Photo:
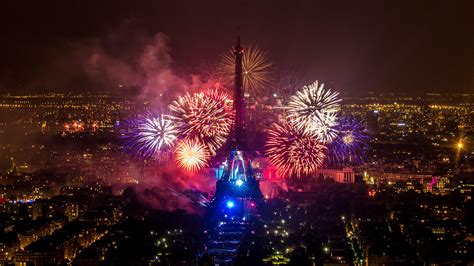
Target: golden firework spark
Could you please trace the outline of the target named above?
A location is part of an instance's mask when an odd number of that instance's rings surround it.
[[[257,96],[263,92],[269,87],[271,79],[270,78],[273,67],[273,65],[267,58],[266,52],[262,51],[258,47],[250,45],[246,50],[244,47],[244,53],[242,65],[243,65],[243,79],[245,92],[255,96]],[[235,58],[232,49],[221,56],[221,59],[218,65],[218,72],[222,77],[230,82],[233,80],[235,72]]]
[[[195,172],[201,169],[207,165],[207,161],[210,156],[206,146],[201,143],[195,139],[184,139],[179,142],[176,148],[175,153],[177,163],[178,167],[179,167],[188,171]]]
[[[269,131],[269,135],[266,144],[266,153],[271,163],[278,168],[279,173],[289,177],[294,176],[299,177],[316,173],[316,170],[320,168],[326,157],[326,146],[316,137],[310,134],[306,134],[287,121],[281,121],[278,123],[273,125]]]
[[[176,127],[180,131],[180,135],[186,138],[196,138],[208,148],[212,155],[215,155],[217,149],[219,149],[225,142],[231,128],[233,116],[232,109],[232,103],[227,94],[214,89],[209,89],[202,92],[192,94],[187,94],[178,98],[178,99],[169,105],[170,112],[169,119],[174,122]]]

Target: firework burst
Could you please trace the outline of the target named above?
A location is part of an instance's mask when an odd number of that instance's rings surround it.
[[[327,113],[322,115],[321,116],[321,120],[318,120],[311,124],[310,128],[302,129],[305,131],[316,136],[318,138],[323,142],[327,144],[332,142],[337,136],[337,131],[338,119],[336,113]]]
[[[147,113],[147,114],[140,116],[136,119],[130,121],[130,132],[125,135],[125,148],[147,158],[153,157],[161,152],[170,148],[173,144],[177,137],[178,131],[170,120],[166,119],[163,114],[155,115],[151,113]]]
[[[188,171],[195,172],[201,169],[207,165],[207,161],[210,157],[207,147],[200,142],[199,140],[195,139],[184,139],[179,141],[176,147],[175,153],[175,157],[177,162],[177,166]]]
[[[210,89],[203,92],[192,94],[187,94],[180,97],[169,106],[171,112],[170,119],[175,122],[177,127],[180,132],[182,137],[187,138],[196,138],[207,147],[213,156],[216,151],[226,140],[231,128],[233,116],[232,107],[232,103],[227,94],[214,89]]]
[[[270,84],[270,77],[273,67],[272,63],[267,58],[265,52],[254,46],[250,45],[248,49],[244,49],[244,54],[242,63],[244,87],[247,93],[257,96],[261,94]],[[220,62],[218,64],[218,70],[220,75],[225,79],[232,81],[234,76],[235,68],[235,57],[231,49],[230,51],[222,55]]]
[[[334,164],[345,162],[349,162],[354,163],[360,162],[362,158],[363,151],[367,144],[368,138],[365,127],[360,121],[352,117],[345,117],[340,119],[336,128],[337,132],[337,136],[334,140],[329,147],[330,161]]]
[[[320,84],[316,81],[310,85],[305,86],[294,95],[290,97],[287,112],[288,110],[288,117],[298,130],[302,130],[306,133],[315,135],[325,142],[330,142],[335,136],[334,127],[337,123],[337,117],[336,116],[340,108],[340,99],[338,99],[338,93],[324,88],[324,84]]]
[[[319,167],[324,163],[326,148],[320,140],[313,135],[307,134],[293,126],[292,124],[281,120],[281,122],[273,125],[269,132],[269,136],[266,145],[266,153],[271,163],[277,167],[279,172],[284,175],[301,177],[303,175],[314,174]]]

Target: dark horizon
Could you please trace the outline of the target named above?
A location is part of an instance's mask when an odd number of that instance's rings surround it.
[[[474,86],[474,63],[473,3],[469,1],[444,2],[440,1],[422,1],[390,4],[373,1],[363,1],[342,4],[308,1],[287,4],[283,1],[260,2],[240,1],[234,2],[210,1],[206,3],[179,1],[143,1],[132,6],[124,0],[95,3],[91,1],[60,1],[32,2],[27,4],[7,3],[3,5],[0,19],[3,38],[0,49],[3,53],[0,69],[0,93],[45,92],[51,91],[76,92],[115,87],[124,82],[135,82],[132,86],[143,88],[140,79],[150,74],[138,73],[139,57],[148,46],[153,45],[159,53],[157,62],[150,71],[164,72],[166,76],[159,76],[175,85],[177,79],[191,80],[191,75],[209,72],[207,67],[234,44],[236,36],[240,35],[244,44],[253,44],[268,52],[268,57],[276,67],[276,75],[295,75],[306,80],[317,79],[344,93],[391,92],[423,93],[430,92],[469,93]],[[91,64],[98,62],[97,68],[91,69]]]

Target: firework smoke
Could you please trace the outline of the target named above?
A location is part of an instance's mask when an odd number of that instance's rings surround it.
[[[209,170],[205,170],[199,173],[184,171],[177,168],[177,164],[158,165],[151,161],[150,164],[137,168],[137,175],[139,180],[139,184],[134,184],[133,189],[136,193],[137,201],[153,208],[172,211],[178,209],[183,209],[191,213],[204,213],[205,209],[203,208],[207,203],[209,199],[209,195],[213,194],[215,187],[215,179],[213,173]],[[116,185],[117,188],[122,190],[127,187],[121,187]]]
[[[133,96],[141,102],[145,101],[153,104],[155,108],[163,108],[178,94],[188,89],[192,86],[187,79],[177,75],[173,69],[173,59],[170,53],[169,38],[163,33],[159,32],[151,36],[129,25],[123,25],[121,29],[117,32],[112,32],[109,40],[102,41],[96,40],[85,56],[87,60],[84,64],[84,69],[89,76],[95,79],[106,81],[107,86],[114,85],[116,89],[120,89]],[[123,54],[116,53],[106,48],[118,46],[114,49],[120,50]]]

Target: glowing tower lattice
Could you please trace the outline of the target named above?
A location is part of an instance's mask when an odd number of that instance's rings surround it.
[[[243,49],[240,45],[240,38],[238,37],[237,44],[234,48],[235,64],[234,92],[234,103],[235,119],[232,138],[232,149],[237,150],[243,150],[246,148],[244,144],[245,130],[245,104],[244,99],[243,76],[243,68],[242,64],[243,54]]]
[[[216,191],[210,207],[210,212],[214,213],[214,218],[218,218],[220,212],[219,209],[226,206],[225,202],[231,199],[241,202],[242,207],[238,209],[243,211],[242,215],[245,215],[245,209],[251,204],[254,206],[263,200],[263,195],[260,190],[259,186],[259,182],[254,175],[251,158],[247,154],[248,148],[245,141],[246,136],[245,107],[243,80],[243,73],[242,60],[244,51],[240,44],[239,38],[237,44],[234,48],[235,62],[234,99],[234,105],[235,119],[229,141],[230,153],[226,160],[222,165],[223,168],[216,184]]]
[[[234,102],[235,121],[232,130],[228,144],[230,148],[230,153],[223,164],[216,185],[216,191],[208,209],[206,222],[211,227],[209,238],[205,246],[205,255],[213,257],[216,263],[220,265],[231,265],[236,254],[240,242],[248,228],[248,220],[256,206],[263,201],[263,195],[259,187],[259,182],[255,177],[252,168],[252,162],[247,153],[248,150],[245,141],[246,135],[245,110],[242,63],[243,51],[238,38],[237,44],[234,48],[235,61]]]

